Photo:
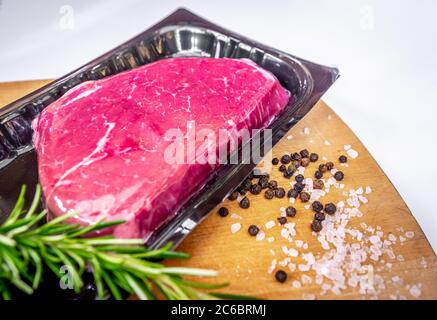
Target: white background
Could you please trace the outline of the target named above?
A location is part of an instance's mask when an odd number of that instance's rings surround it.
[[[248,1],[227,0],[205,1],[126,0],[112,1],[60,0],[34,1],[0,0],[0,81],[52,78],[58,77],[85,63],[139,33],[180,6],[186,7],[222,26],[272,46],[319,63],[339,66],[342,76],[324,98],[356,133],[373,155],[404,198],[435,249],[437,245],[437,154],[436,150],[437,126],[436,116],[437,70],[437,0],[408,1],[373,0],[361,1],[256,0]],[[396,211],[388,213],[396,215]]]

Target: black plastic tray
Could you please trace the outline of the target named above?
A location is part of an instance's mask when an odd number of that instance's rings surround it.
[[[15,202],[22,184],[26,184],[32,192],[38,180],[36,157],[31,140],[32,134],[31,122],[39,112],[70,89],[83,81],[100,79],[162,58],[186,56],[247,58],[273,73],[281,83],[294,97],[293,102],[271,123],[272,135],[272,145],[279,141],[288,130],[307,113],[338,77],[338,69],[316,64],[293,56],[244,37],[220,27],[184,9],[178,9],[177,11],[139,35],[78,69],[5,107],[0,110],[0,220],[10,211]],[[209,212],[225,198],[227,194],[236,188],[254,168],[255,164],[231,164],[221,166],[209,180],[179,211],[176,217],[154,233],[147,243],[150,247],[159,247],[170,241],[176,246],[196,227]]]

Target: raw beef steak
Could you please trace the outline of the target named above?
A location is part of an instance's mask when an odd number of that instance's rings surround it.
[[[102,219],[112,220],[121,219],[127,222],[111,230],[116,237],[149,237],[151,233],[176,214],[177,210],[195,191],[199,190],[218,165],[193,163],[189,164],[170,164],[164,160],[165,149],[173,142],[164,137],[168,129],[180,128],[186,134],[188,121],[195,121],[196,130],[209,129],[216,133],[219,129],[265,128],[277,113],[282,110],[289,100],[289,96],[272,74],[262,69],[249,60],[202,58],[175,58],[162,60],[102,80],[86,82],[76,87],[46,108],[34,122],[34,144],[38,155],[39,175],[49,210],[54,215],[61,215],[73,209],[79,213],[73,220],[86,225]]]

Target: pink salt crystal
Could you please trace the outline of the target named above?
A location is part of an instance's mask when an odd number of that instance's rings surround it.
[[[303,300],[315,300],[316,298],[315,294],[305,293],[303,295]]]
[[[404,255],[398,255],[397,258],[397,260],[401,262],[405,261],[404,257],[402,256]]]
[[[366,186],[365,192],[366,194],[370,194],[372,191],[371,187],[370,186]]]
[[[234,233],[238,232],[241,228],[241,224],[239,223],[235,223],[231,225],[231,232]]]
[[[396,242],[396,236],[393,234],[389,234],[388,239],[392,242]]]
[[[325,140],[324,144],[325,142],[325,145],[331,146],[331,143],[327,140]]]
[[[308,135],[309,135],[310,131],[310,129],[306,127],[303,129],[303,134]]]
[[[274,256],[275,255],[275,251],[272,249],[270,249],[271,256],[272,254]]]
[[[367,204],[368,202],[367,198],[363,196],[358,196],[358,198],[363,204]]]
[[[301,284],[300,281],[296,280],[295,279],[292,283],[292,286],[295,288],[301,288]]]
[[[232,219],[242,219],[242,217],[240,215],[233,213],[231,216]]]
[[[276,267],[277,263],[277,259],[273,259],[269,268],[268,269],[268,274],[271,274]]]
[[[351,147],[351,145],[344,145],[344,150],[346,151],[350,149]]]
[[[292,135],[288,135],[287,138],[288,140],[292,140],[293,138],[293,136]]]
[[[303,272],[309,271],[310,270],[310,266],[303,264],[299,264],[298,267],[299,270]]]
[[[308,249],[308,244],[306,243],[303,244],[303,249]]]
[[[381,242],[379,237],[377,236],[371,236],[369,239],[369,241],[373,244],[380,244]]]
[[[275,238],[274,237],[271,237],[267,238],[267,241],[271,243],[272,242],[274,242]]]
[[[418,286],[414,285],[409,289],[410,294],[414,297],[417,298],[421,295],[421,290]]]
[[[360,187],[354,192],[359,195],[363,194],[363,189],[364,188]]]
[[[406,237],[411,239],[412,238],[413,238],[415,234],[413,231],[409,231],[405,233],[405,235]]]
[[[275,225],[276,224],[275,221],[271,220],[269,221],[265,224],[265,226],[268,230],[269,229],[273,228]]]
[[[359,154],[358,153],[357,151],[353,149],[350,149],[345,152],[349,155],[349,157],[353,159],[357,158]]]
[[[265,237],[265,233],[263,231],[259,231],[257,235],[256,236],[256,241],[262,241]]]
[[[288,266],[291,272],[294,272],[296,269],[296,264],[292,263],[289,263]]]
[[[311,284],[313,280],[312,279],[311,277],[305,274],[304,274],[301,276],[301,280],[302,284]]]

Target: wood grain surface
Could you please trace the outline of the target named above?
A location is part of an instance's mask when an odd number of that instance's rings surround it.
[[[373,235],[378,231],[383,232],[382,239],[387,241],[390,234],[396,236],[396,242],[390,245],[395,255],[394,260],[384,253],[376,262],[368,257],[362,264],[363,268],[362,273],[374,278],[376,294],[360,294],[360,285],[336,292],[321,289],[322,285],[315,283],[316,277],[314,271],[292,271],[286,266],[277,266],[275,270],[280,268],[288,272],[288,280],[284,283],[278,283],[268,271],[273,259],[280,261],[287,257],[282,250],[282,246],[296,249],[300,252],[312,252],[316,258],[326,253],[309,227],[314,213],[298,200],[294,205],[299,213],[293,218],[288,218],[288,222],[295,223],[296,235],[291,243],[282,237],[280,232],[282,228],[276,224],[272,229],[266,229],[265,223],[280,216],[280,208],[291,205],[287,197],[267,200],[262,195],[248,195],[251,205],[249,209],[241,209],[236,201],[226,201],[221,205],[229,208],[230,214],[224,219],[217,214],[218,207],[186,240],[178,249],[192,254],[190,259],[170,263],[174,265],[179,265],[215,269],[220,272],[220,276],[212,281],[229,282],[229,287],[221,290],[226,292],[253,295],[264,298],[287,299],[360,299],[378,298],[437,299],[437,259],[425,236],[399,194],[381,169],[359,140],[341,119],[324,102],[319,102],[308,115],[293,128],[273,149],[273,156],[279,157],[285,154],[306,148],[334,162],[337,168],[345,172],[344,188],[334,188],[321,199],[322,203],[345,201],[347,197],[344,193],[350,190],[370,186],[373,192],[365,196],[368,200],[368,204],[362,204],[359,209],[363,213],[362,217],[351,218],[347,226],[356,228],[364,233],[361,241],[346,238],[348,242],[360,243],[367,249],[370,245],[369,238],[373,233],[363,231],[363,223],[375,229]],[[50,81],[0,83],[0,107]],[[347,167],[338,166],[339,154],[345,154],[344,145],[349,145],[360,154],[356,159],[349,158]],[[263,241],[257,241],[247,233],[250,224],[258,225],[267,234]],[[287,190],[292,180],[286,180],[274,166],[270,176]],[[320,159],[317,164],[311,164],[305,171],[306,177],[312,177],[318,164],[325,160]],[[241,223],[241,231],[231,234],[231,224]],[[300,255],[291,258],[292,264],[304,264]],[[295,240],[301,240],[309,245],[307,249],[297,247]],[[383,279],[384,288],[380,288],[377,279]],[[325,279],[323,283],[328,286],[331,282]],[[411,239],[405,234],[412,235],[411,230],[415,234]],[[274,241],[270,242],[266,239],[274,237]],[[310,277],[313,283],[306,283]],[[327,179],[331,174],[324,174]]]

